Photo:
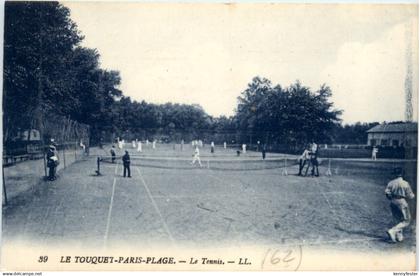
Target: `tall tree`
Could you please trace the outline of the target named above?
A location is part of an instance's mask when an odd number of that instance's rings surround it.
[[[57,2],[5,2],[4,56],[4,113],[5,129],[6,137],[14,135],[18,128],[28,128],[39,125],[44,113],[58,106],[57,101],[52,101],[56,96],[59,100],[65,92],[66,82],[67,61],[72,52],[74,47],[78,45],[83,38],[79,33],[76,26],[69,18],[69,10]]]

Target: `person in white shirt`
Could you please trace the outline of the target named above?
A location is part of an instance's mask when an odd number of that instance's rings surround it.
[[[155,149],[156,149],[156,140],[153,140],[152,144],[152,148]]]
[[[134,139],[132,142],[132,147],[135,148],[136,148],[136,141]]]
[[[242,144],[242,151],[245,155],[246,151],[246,144]]]
[[[318,145],[314,142],[312,142],[310,150],[312,153],[316,153],[318,149]]]
[[[410,225],[411,221],[411,215],[409,207],[406,199],[414,199],[415,196],[408,182],[404,180],[402,176],[403,172],[402,168],[394,168],[394,174],[396,178],[389,182],[385,190],[385,194],[388,200],[390,200],[390,206],[392,214],[394,218],[398,223],[386,232],[390,240],[394,243],[403,241],[403,229]]]
[[[310,149],[309,151],[310,146],[307,146],[301,156],[298,158],[299,162],[299,171],[298,176],[302,176],[302,172],[305,166],[309,161],[310,157]],[[308,166],[309,168],[309,163]],[[306,172],[307,174],[307,171]]]
[[[138,152],[142,152],[142,143],[140,140],[137,145],[137,150]]]
[[[215,147],[215,145],[213,141],[211,143],[211,153],[214,153]]]
[[[223,145],[224,147],[225,150],[227,147],[227,143],[225,141]]]
[[[197,161],[199,165],[201,167],[202,167],[201,160],[200,161],[200,156],[199,156],[200,154],[198,146],[196,146],[193,154],[193,159],[191,163],[193,166]]]
[[[83,142],[83,140],[80,141],[80,146],[83,150],[84,153],[86,149],[86,147]]]
[[[374,160],[378,159],[377,158],[378,148],[377,147],[373,147],[372,151],[372,155],[371,159]]]

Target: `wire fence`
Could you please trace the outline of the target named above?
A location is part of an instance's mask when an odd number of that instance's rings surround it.
[[[84,159],[89,153],[90,127],[72,120],[70,118],[56,115],[52,115],[47,118],[45,116],[37,129],[33,129],[18,130],[14,136],[4,140],[3,147],[2,165],[3,175],[3,202],[7,204],[7,197],[11,197],[31,187],[41,179],[47,176],[48,171],[47,166],[46,154],[49,146],[54,145],[56,149],[56,154],[60,164],[57,167],[57,171],[64,169],[75,162]]]

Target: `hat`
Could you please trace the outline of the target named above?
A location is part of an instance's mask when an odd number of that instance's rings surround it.
[[[403,173],[403,169],[400,167],[396,167],[398,168],[394,168],[393,171],[393,175],[398,177],[402,177]]]

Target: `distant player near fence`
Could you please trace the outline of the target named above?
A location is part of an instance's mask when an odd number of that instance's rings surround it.
[[[265,143],[262,147],[261,154],[262,152],[262,159],[265,160],[266,156],[266,147]]]
[[[112,163],[115,163],[116,156],[115,147],[113,144],[110,150],[111,157]]]
[[[372,155],[371,159],[374,160],[378,159],[377,158],[377,154],[379,150],[378,149],[375,145],[372,149]]]
[[[80,146],[82,149],[84,153],[86,151],[86,147],[84,143],[83,144],[83,140],[80,140]]]

